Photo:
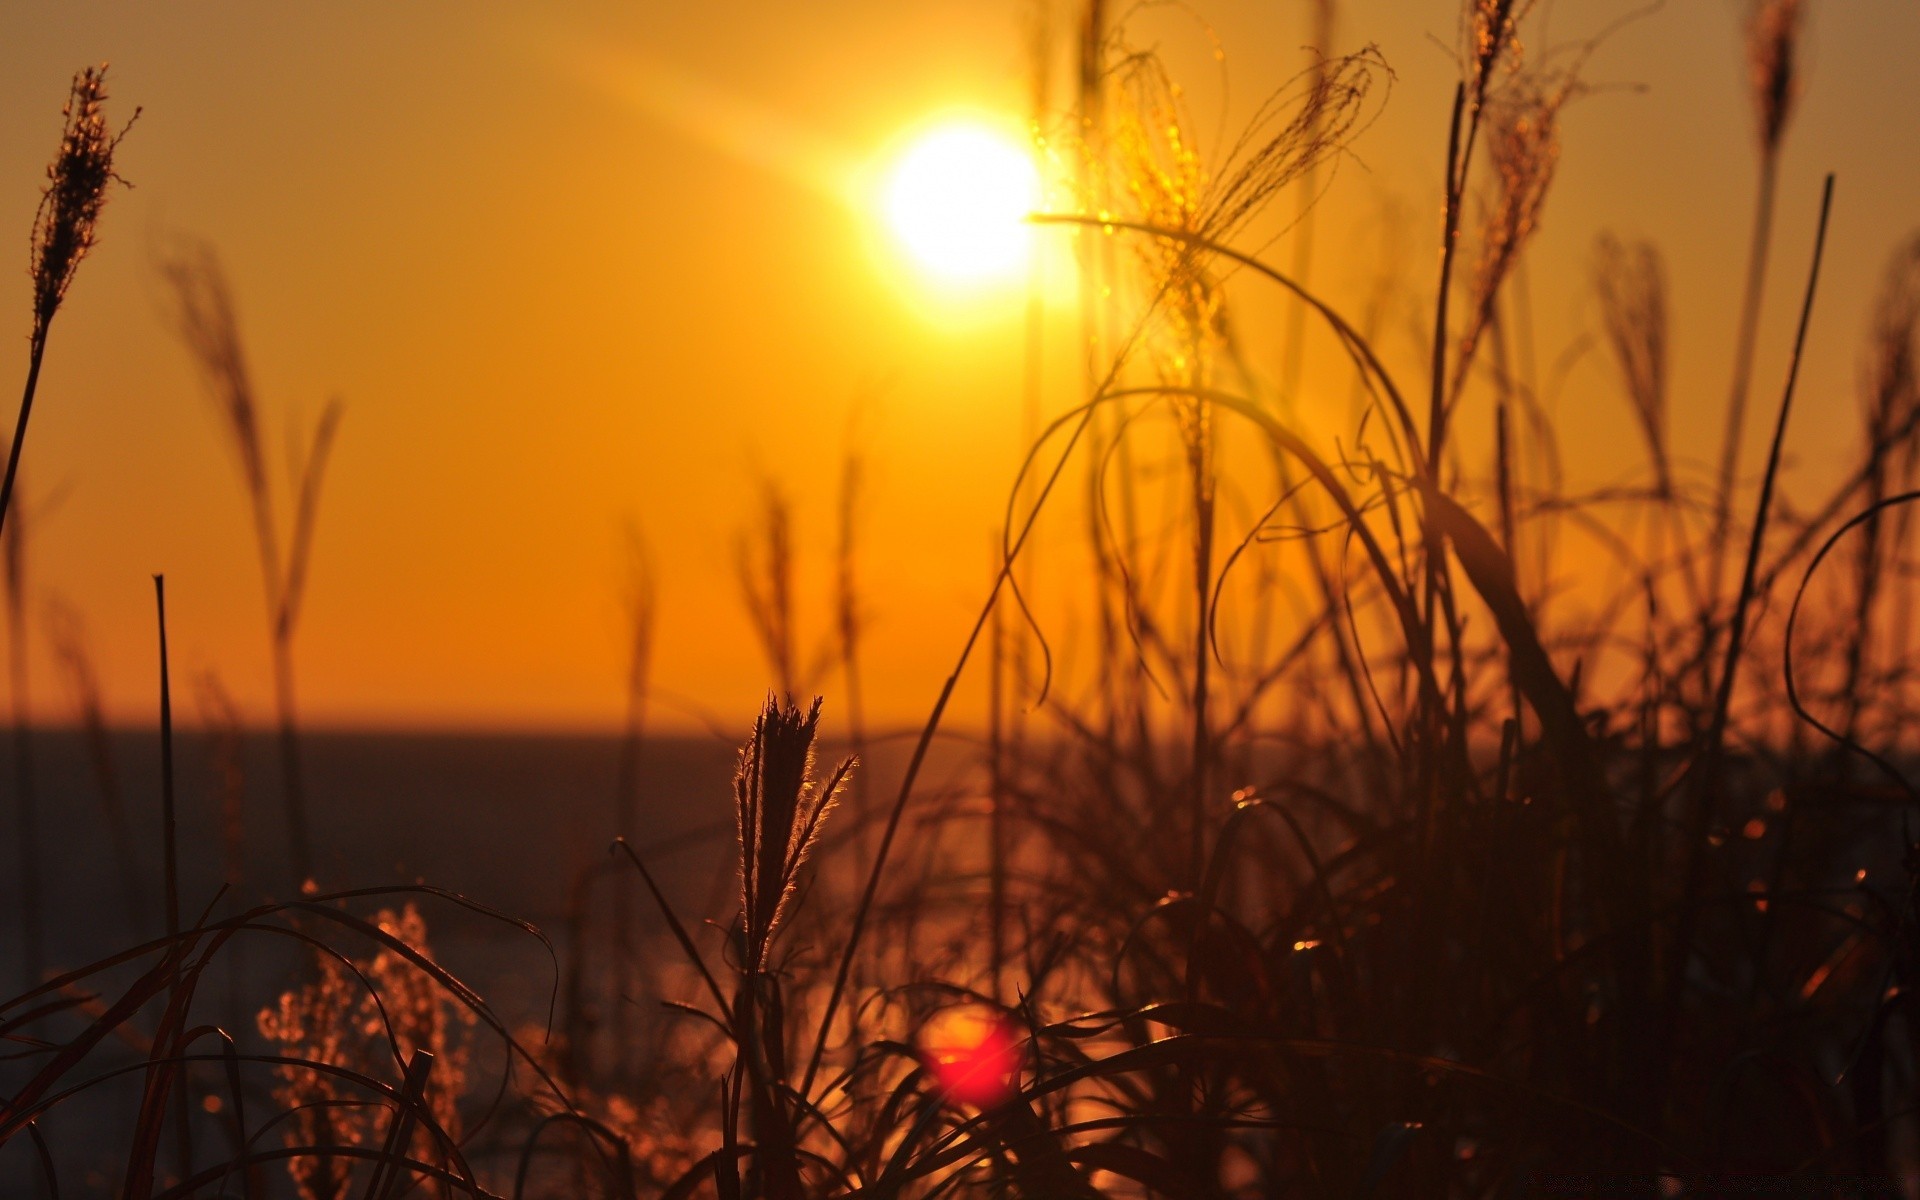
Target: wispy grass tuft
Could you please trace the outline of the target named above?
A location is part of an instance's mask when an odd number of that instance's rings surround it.
[[[293,514],[283,535],[266,448],[265,422],[239,332],[237,313],[227,280],[210,245],[189,244],[161,263],[160,272],[172,295],[177,332],[199,370],[238,462],[250,512],[267,607],[280,763],[288,826],[289,860],[295,890],[310,886],[315,866],[305,781],[302,769],[294,669],[294,641],[302,609],[323,482],[345,406],[338,398],[328,401],[303,442],[296,434],[288,478],[282,486]]]

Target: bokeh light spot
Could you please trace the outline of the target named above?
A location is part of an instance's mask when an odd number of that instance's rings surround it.
[[[1013,1092],[1021,1059],[1011,1026],[999,1012],[983,1005],[965,1005],[943,1010],[931,1017],[921,1029],[919,1040],[921,1055],[951,1101],[978,1107],[990,1107],[1007,1099]]]

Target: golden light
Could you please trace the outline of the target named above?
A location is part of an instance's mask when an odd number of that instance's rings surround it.
[[[926,271],[952,284],[978,284],[1022,278],[1034,249],[1035,231],[1025,218],[1041,206],[1042,186],[1032,156],[1020,142],[980,122],[958,122],[934,128],[915,139],[895,162],[886,179],[882,200],[886,222],[907,253]]]
[[[951,1102],[983,1108],[999,1104],[1016,1090],[1022,1055],[1013,1028],[1002,1013],[985,1005],[963,1004],[934,1012],[922,1027],[918,1037],[921,1056]]]

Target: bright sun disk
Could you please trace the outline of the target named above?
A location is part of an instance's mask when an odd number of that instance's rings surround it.
[[[1025,218],[1040,207],[1042,189],[1032,157],[1020,143],[983,125],[955,124],[937,128],[917,138],[893,165],[886,182],[883,200],[886,222],[911,257],[932,274],[955,283],[977,283],[1014,278],[1023,272],[1033,248],[1034,230]]]

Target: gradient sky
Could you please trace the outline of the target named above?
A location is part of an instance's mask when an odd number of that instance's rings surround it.
[[[155,263],[181,237],[209,240],[226,263],[274,442],[336,394],[348,405],[320,523],[298,652],[304,712],[313,725],[589,728],[616,721],[622,696],[622,521],[644,525],[662,574],[657,683],[687,703],[662,719],[709,711],[739,726],[768,682],[734,586],[734,534],[750,517],[762,470],[798,497],[803,642],[824,638],[833,481],[856,404],[860,444],[875,462],[867,536],[873,622],[868,693],[881,721],[917,721],[935,695],[986,585],[990,542],[1018,450],[1024,300],[1018,289],[960,302],[926,285],[887,244],[862,183],[911,130],[948,111],[1020,122],[1031,86],[1024,2],[609,3],[344,0],[317,2],[19,0],[0,11],[0,224],[18,231],[15,376],[25,373],[27,233],[72,70],[110,61],[114,113],[144,108],[119,163],[128,179],[55,327],[23,474],[28,503],[58,492],[30,547],[35,596],[59,595],[84,613],[114,718],[146,722],[154,706],[150,573],[167,572],[177,674],[215,671],[252,715],[267,711],[266,621],[237,472],[188,359],[169,331]],[[1586,71],[1596,88],[1566,113],[1562,165],[1529,269],[1542,359],[1596,327],[1586,264],[1598,230],[1655,238],[1668,254],[1675,309],[1675,445],[1702,462],[1717,436],[1752,201],[1754,154],[1734,2],[1675,0],[1610,36]],[[1834,232],[1793,441],[1793,481],[1811,481],[1851,444],[1865,315],[1887,254],[1920,223],[1920,6],[1888,0],[1812,0],[1804,98],[1788,138],[1755,405],[1773,407],[1824,171],[1839,173]],[[1340,6],[1339,46],[1377,42],[1397,76],[1384,109],[1322,201],[1319,279],[1334,297],[1358,297],[1398,241],[1414,307],[1430,285],[1457,6],[1447,0],[1348,0]],[[1226,54],[1227,91],[1192,20],[1158,11],[1142,27],[1193,86],[1195,113],[1231,129],[1266,89],[1304,65],[1306,3],[1198,2]],[[1603,362],[1592,356],[1571,377],[1560,411],[1576,471],[1608,479],[1635,436]],[[1078,395],[1068,306],[1050,308],[1047,405],[1057,411]],[[1559,4],[1548,41],[1589,36],[1638,3]],[[72,703],[44,651],[34,652],[37,714],[69,720]]]

